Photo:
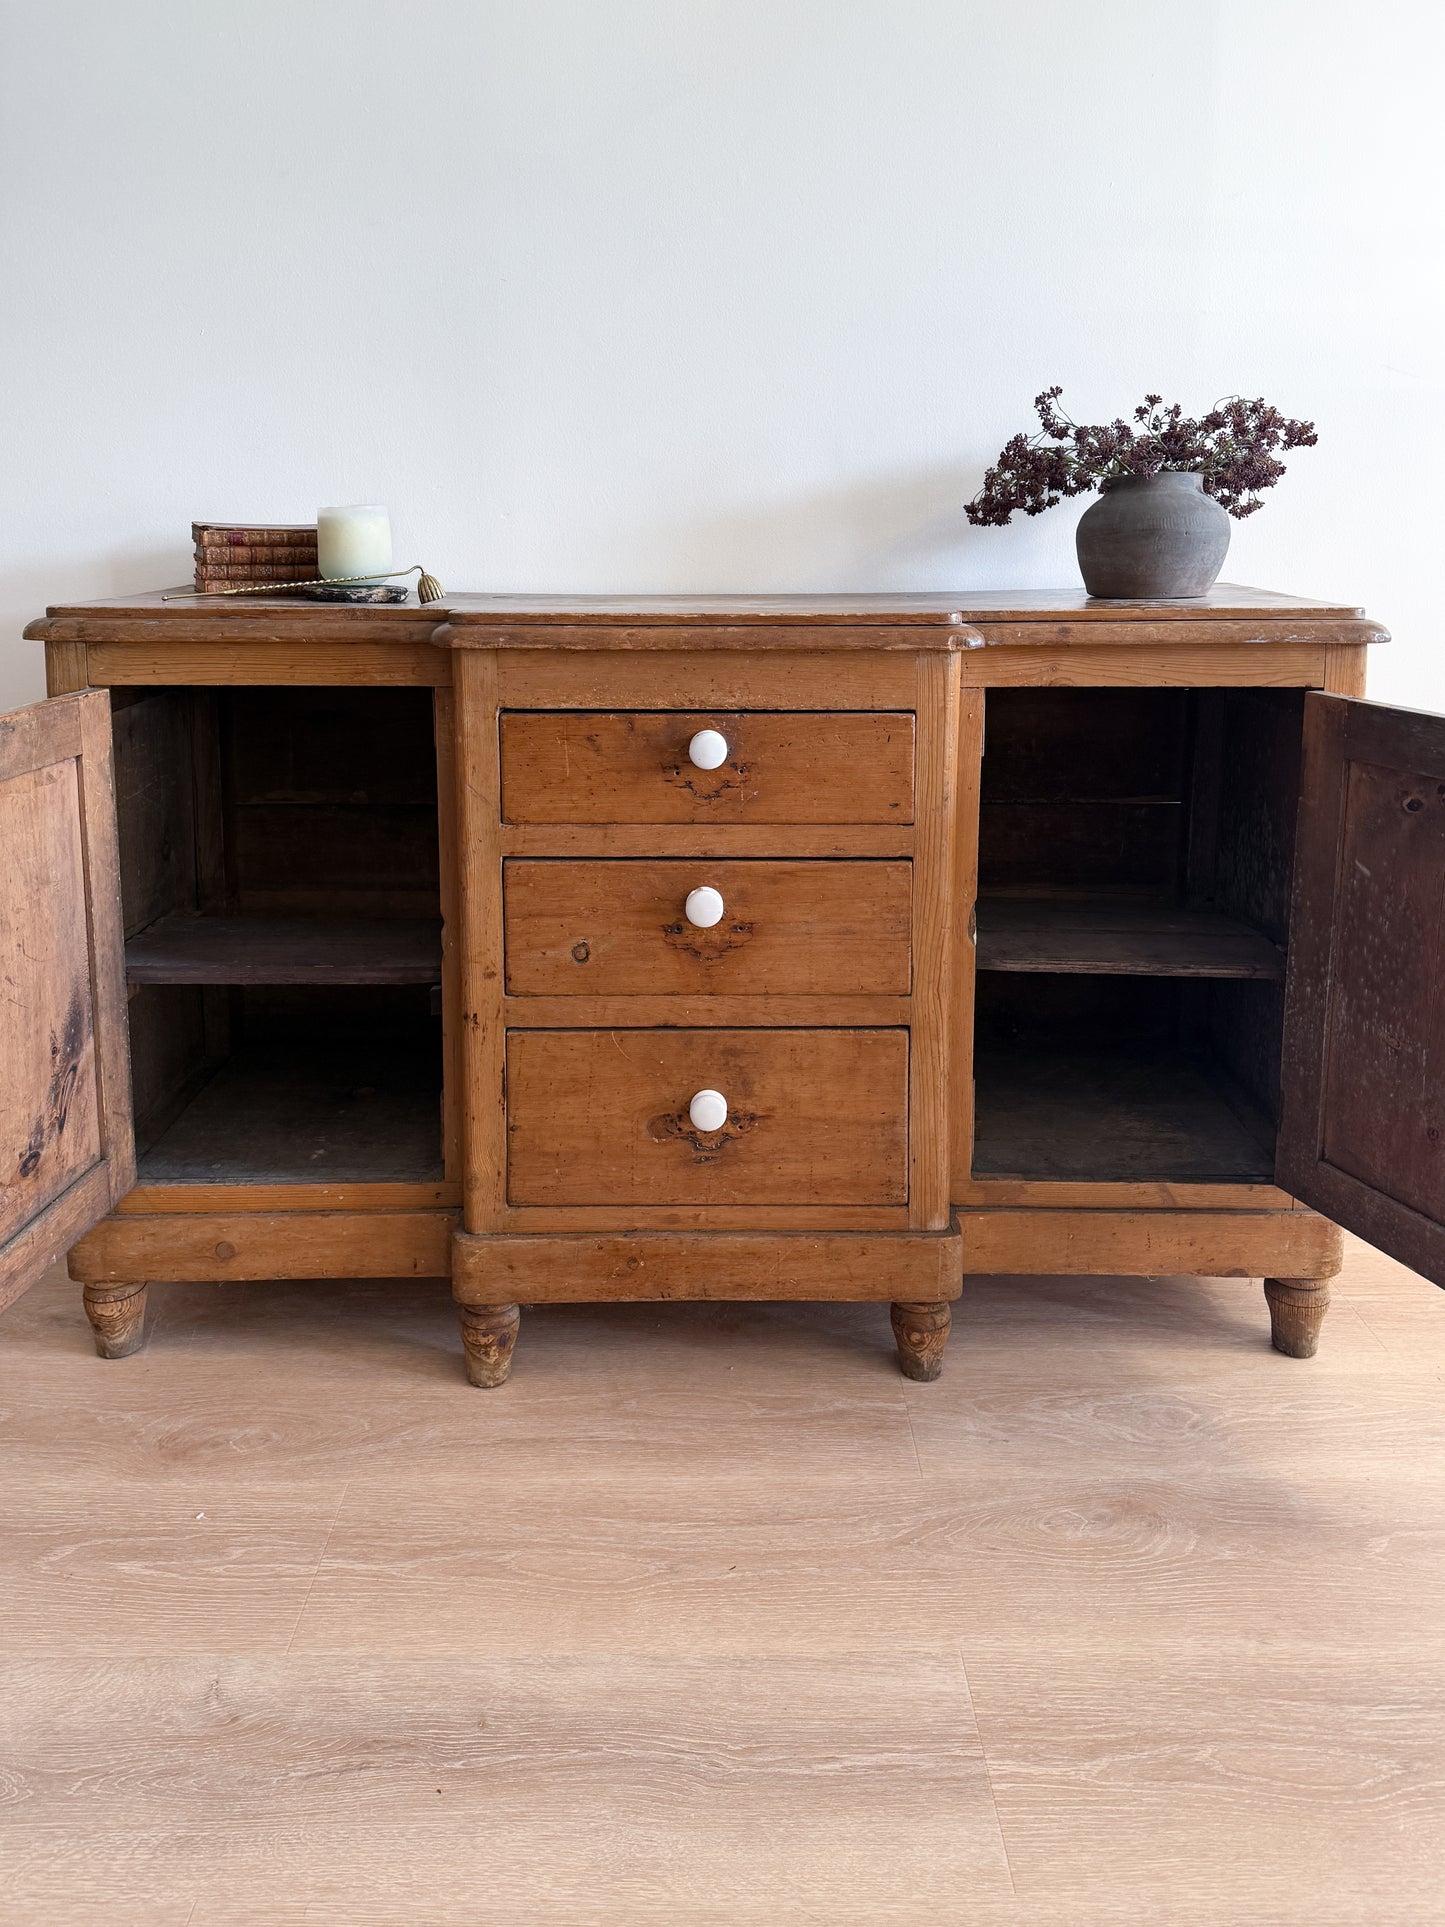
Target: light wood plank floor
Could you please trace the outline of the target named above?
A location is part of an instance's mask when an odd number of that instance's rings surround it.
[[[513,1384],[497,1394],[467,1388],[446,1288],[433,1284],[156,1288],[148,1352],[115,1364],[95,1359],[74,1288],[57,1273],[0,1322],[0,1919],[17,1927],[289,1927],[293,1924],[633,1927],[1098,1927],[1115,1922],[1410,1927],[1445,1921],[1445,1297],[1356,1244],[1313,1364],[1272,1354],[1260,1288],[1242,1281],[972,1280],[941,1384],[910,1386],[894,1373],[884,1311],[867,1307],[559,1307],[526,1315]]]

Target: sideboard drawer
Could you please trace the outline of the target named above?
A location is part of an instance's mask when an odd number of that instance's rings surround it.
[[[683,1030],[515,1031],[507,1039],[508,1201],[520,1206],[895,1205],[907,1202],[908,1039],[904,1030]],[[721,1128],[699,1128],[689,1115],[694,1097],[719,1092],[727,1105]]]
[[[512,995],[740,994],[745,995],[906,995],[910,987],[911,866],[908,862],[876,860],[697,860],[511,860],[504,871],[506,986]]]
[[[912,713],[753,712],[723,715],[676,712],[511,711],[501,717],[502,816],[511,823],[904,824],[913,822],[914,720]],[[699,734],[714,735],[712,767],[705,748],[690,749]]]

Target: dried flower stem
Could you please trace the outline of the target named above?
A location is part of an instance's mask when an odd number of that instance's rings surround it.
[[[1239,520],[1260,508],[1262,491],[1275,485],[1286,469],[1274,452],[1317,444],[1314,423],[1287,418],[1261,398],[1228,397],[1199,419],[1183,417],[1180,404],[1164,405],[1161,396],[1150,393],[1133,412],[1133,425],[1118,418],[1106,425],[1079,426],[1056,405],[1062,389],[1056,385],[1034,398],[1041,428],[1032,438],[1018,433],[1007,442],[965,513],[974,525],[1006,525],[1017,510],[1033,517],[1072,495],[1107,488],[1124,478],[1149,478],[1168,471],[1200,472],[1205,490]]]

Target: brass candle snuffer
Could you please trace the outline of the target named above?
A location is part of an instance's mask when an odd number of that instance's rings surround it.
[[[408,568],[343,577],[322,577],[291,582],[252,584],[221,589],[175,591],[163,593],[162,601],[200,597],[272,594],[292,590],[310,590],[352,584],[374,585],[384,580],[416,574],[418,601],[424,606],[443,599],[444,592],[438,580],[420,565],[412,565]]]

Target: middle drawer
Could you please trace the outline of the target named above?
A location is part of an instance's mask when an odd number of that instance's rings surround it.
[[[898,860],[508,860],[503,871],[506,989],[510,995],[748,994],[799,995],[907,995],[910,989],[911,864]]]

